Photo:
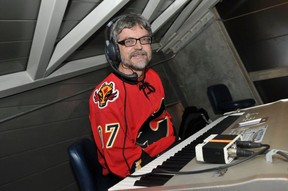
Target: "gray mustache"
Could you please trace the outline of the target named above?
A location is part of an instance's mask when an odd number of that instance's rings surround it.
[[[135,51],[130,54],[130,58],[134,56],[141,55],[147,55],[147,52],[143,50],[138,50],[136,51]]]

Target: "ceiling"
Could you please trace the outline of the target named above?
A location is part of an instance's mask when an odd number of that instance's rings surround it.
[[[0,98],[31,89],[96,70],[107,66],[104,53],[105,33],[105,27],[107,22],[112,18],[118,15],[131,12],[141,14],[151,22],[153,34],[153,51],[161,51],[167,54],[171,52],[176,53],[192,39],[214,16],[210,9],[220,0],[0,0]]]

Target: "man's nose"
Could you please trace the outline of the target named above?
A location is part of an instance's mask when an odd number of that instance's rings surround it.
[[[138,49],[142,49],[142,44],[140,43],[140,39],[137,39],[136,41],[136,45],[135,43],[134,48]]]

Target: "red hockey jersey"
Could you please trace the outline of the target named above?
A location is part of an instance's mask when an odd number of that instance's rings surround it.
[[[164,101],[164,91],[161,80],[156,72],[151,69],[147,69],[144,81],[137,84],[131,84],[124,82],[112,73],[105,78],[94,90],[89,100],[90,112],[90,120],[94,137],[98,150],[98,159],[103,168],[103,175],[107,174],[111,172],[123,178],[140,168],[147,163],[147,153],[150,160],[160,154],[172,145],[175,141],[174,128],[169,113],[165,110]]]

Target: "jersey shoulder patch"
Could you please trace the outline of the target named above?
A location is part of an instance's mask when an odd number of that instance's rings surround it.
[[[97,88],[94,92],[93,99],[93,100],[95,104],[98,104],[98,107],[101,109],[105,108],[108,104],[110,102],[112,102],[116,100],[119,96],[119,91],[115,89],[115,85],[114,82],[103,82],[103,83],[98,90]]]

